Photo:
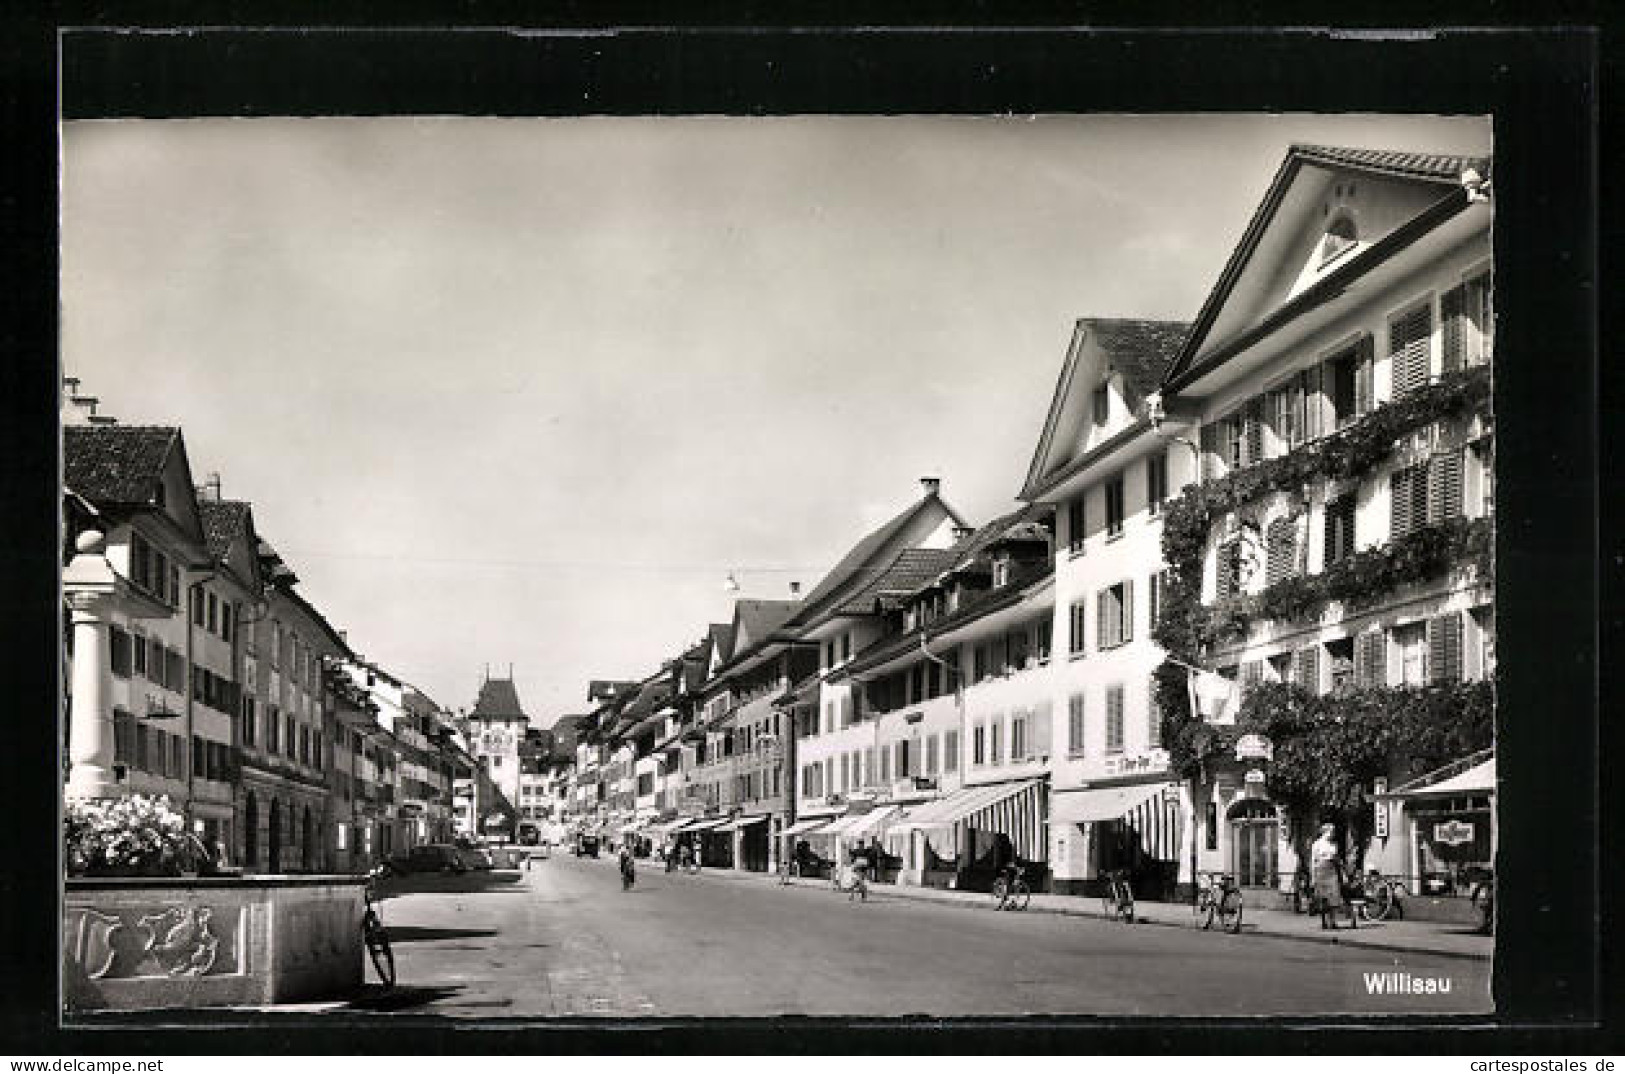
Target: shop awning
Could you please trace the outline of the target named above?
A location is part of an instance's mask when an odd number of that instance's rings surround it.
[[[728,818],[708,818],[693,822],[676,831],[684,834],[712,830],[728,823]]]
[[[867,818],[870,813],[856,814],[849,813],[838,818],[816,833],[821,836],[847,835],[853,827]]]
[[[1018,855],[1030,861],[1044,860],[1047,849],[1043,844],[1046,803],[1040,779],[1026,779],[1017,781],[966,788],[944,798],[914,808],[892,829],[893,833],[917,829],[951,829],[963,825],[979,830],[1001,832],[1009,837]]]
[[[1142,804],[1159,795],[1167,784],[1155,783],[1061,792],[1056,792],[1051,799],[1051,823],[1090,823],[1120,819]]]
[[[843,830],[843,836],[852,838],[873,836],[881,829],[889,826],[898,811],[897,807],[885,806],[858,816],[856,823]]]
[[[830,817],[818,817],[800,820],[786,829],[782,834],[788,836],[808,834],[821,828],[829,822]]]
[[[752,815],[737,817],[717,830],[730,832],[740,830],[746,827],[768,821],[768,815]]]
[[[682,818],[652,825],[646,829],[646,834],[656,838],[663,837],[671,833],[678,828],[682,827],[687,821]]]
[[[1396,789],[1383,797],[1405,799],[1425,797],[1447,797],[1491,794],[1495,791],[1497,774],[1495,757],[1491,756],[1486,760],[1437,782],[1428,782],[1437,777],[1436,773],[1413,781]]]

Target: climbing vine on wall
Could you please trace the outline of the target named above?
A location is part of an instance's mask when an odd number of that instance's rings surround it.
[[[1481,579],[1492,577],[1493,528],[1489,519],[1453,519],[1418,529],[1390,543],[1345,557],[1316,576],[1288,576],[1257,594],[1232,597],[1208,607],[1201,602],[1202,569],[1210,534],[1221,518],[1275,493],[1299,491],[1319,480],[1358,479],[1390,457],[1404,438],[1428,424],[1487,407],[1491,392],[1488,366],[1462,371],[1381,407],[1344,431],[1215,480],[1190,485],[1165,507],[1162,543],[1167,572],[1154,638],[1174,660],[1200,666],[1213,645],[1241,636],[1259,619],[1298,623],[1319,615],[1332,600],[1353,608],[1369,605],[1395,590],[1471,564]],[[1210,726],[1189,710],[1186,669],[1167,661],[1156,671],[1154,689],[1163,721],[1162,740],[1174,770],[1184,778],[1204,779],[1215,760],[1232,752],[1235,734],[1251,730],[1267,734],[1277,747],[1270,777],[1271,795],[1304,824],[1326,812],[1357,828],[1370,814],[1361,789],[1395,764],[1394,749],[1404,745],[1411,756],[1440,764],[1491,742],[1492,689],[1487,683],[1453,684],[1417,689],[1369,689],[1318,696],[1283,683],[1262,683],[1249,688],[1235,730]]]

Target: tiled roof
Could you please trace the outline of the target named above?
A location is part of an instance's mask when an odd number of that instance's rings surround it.
[[[63,429],[64,484],[92,502],[98,504],[144,504],[150,500],[154,484],[159,480],[170,452],[181,435],[175,427],[109,425],[105,426],[68,426]]]
[[[868,614],[874,611],[877,602],[886,610],[899,606],[905,598],[949,568],[961,555],[956,549],[936,549],[910,548],[901,550],[893,562],[837,609],[838,614]]]
[[[1384,173],[1409,178],[1423,177],[1458,182],[1461,174],[1471,167],[1488,178],[1491,160],[1487,157],[1303,144],[1294,144],[1290,151],[1307,161]]]
[[[198,504],[200,519],[210,557],[217,562],[223,561],[233,540],[242,532],[251,506],[246,502],[203,499]]]
[[[1188,322],[1128,319],[1085,318],[1084,323],[1107,356],[1113,368],[1122,374],[1131,394],[1139,399],[1156,390],[1180,349],[1190,329]]]
[[[1015,533],[1018,537],[1023,527],[1030,524],[1037,525],[1053,513],[1053,509],[1037,504],[1023,506],[982,526],[955,547],[955,566],[967,565],[991,546]]]
[[[743,599],[736,601],[736,622],[741,633],[759,643],[791,617],[801,606],[801,602],[792,600],[775,600]],[[734,640],[738,640],[737,633]]]
[[[719,662],[725,662],[731,658],[733,643],[733,628],[731,623],[714,623],[709,625],[709,637],[713,645],[713,652],[717,655]]]
[[[930,504],[941,503],[940,497],[934,491],[924,496],[896,516],[861,539],[836,565],[804,599],[803,608],[810,610],[816,608],[822,600],[847,583],[871,557],[893,537],[902,530]]]
[[[615,697],[638,686],[638,682],[614,680],[591,680],[589,684],[588,698],[595,701]]]
[[[482,685],[474,708],[471,715],[475,717],[496,718],[524,718],[525,714],[521,707],[513,681],[504,679],[487,679]]]

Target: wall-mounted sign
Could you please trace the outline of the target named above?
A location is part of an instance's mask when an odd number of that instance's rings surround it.
[[[1105,772],[1108,776],[1147,772],[1166,768],[1168,761],[1167,751],[1160,749],[1154,749],[1144,754],[1113,756],[1105,758]]]
[[[1447,822],[1435,824],[1433,828],[1433,841],[1438,844],[1449,847],[1459,846],[1472,842],[1475,836],[1475,825],[1455,818]]]
[[[1237,741],[1235,749],[1235,756],[1238,761],[1256,760],[1271,761],[1273,756],[1273,745],[1267,737],[1257,734],[1248,734],[1240,737]]]
[[[1383,777],[1376,777],[1373,781],[1373,791],[1377,799],[1374,810],[1374,835],[1381,840],[1389,837],[1389,814],[1388,803],[1380,797],[1386,793],[1388,786],[1388,780]]]
[[[1245,785],[1252,787],[1262,787],[1266,782],[1266,777],[1263,771],[1255,768],[1246,772],[1243,779]]]

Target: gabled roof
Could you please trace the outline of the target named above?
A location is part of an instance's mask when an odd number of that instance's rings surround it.
[[[93,503],[104,505],[142,505],[151,501],[155,484],[161,479],[170,453],[181,440],[180,430],[174,427],[156,426],[99,425],[95,426],[68,426],[63,429],[64,484]]]
[[[961,557],[957,548],[943,549],[907,548],[900,551],[894,561],[838,607],[837,614],[852,615],[872,614],[877,610],[890,610],[899,606],[913,593],[953,565]]]
[[[528,718],[521,708],[514,682],[508,679],[487,679],[482,685],[471,716],[478,718],[519,719]]]
[[[722,663],[731,658],[734,641],[733,627],[731,623],[709,623],[708,636],[712,644],[713,663]]]
[[[639,685],[636,681],[613,680],[600,680],[594,679],[589,682],[588,701],[601,701],[618,697],[627,691],[635,688]]]
[[[1460,195],[1460,177],[1469,167],[1488,177],[1492,161],[1486,157],[1302,144],[1292,144],[1257,209],[1197,316],[1166,381],[1173,381],[1188,369],[1265,236],[1302,168],[1308,164],[1439,186],[1441,199],[1452,191]],[[1346,271],[1352,262],[1345,262],[1339,271]]]
[[[733,639],[737,650],[732,656],[737,656],[760,645],[769,635],[792,617],[802,605],[800,601],[782,600],[742,599],[735,602],[735,615],[732,628]]]
[[[1021,493],[1022,498],[1030,496],[1058,467],[1077,462],[1055,463],[1054,451],[1066,414],[1084,404],[1080,395],[1093,387],[1078,383],[1078,371],[1091,341],[1098,346],[1109,368],[1118,372],[1122,379],[1124,399],[1134,409],[1144,398],[1159,387],[1180,352],[1191,326],[1185,322],[1159,320],[1086,317],[1078,320]]]
[[[250,505],[243,501],[200,499],[198,503],[200,519],[210,557],[217,562],[224,562],[234,539],[243,534],[250,515]]]

